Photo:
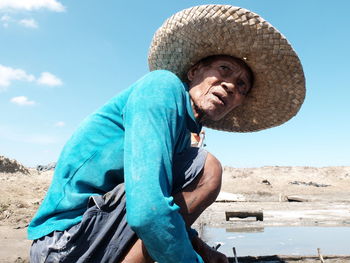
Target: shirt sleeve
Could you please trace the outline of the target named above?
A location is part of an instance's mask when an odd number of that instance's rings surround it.
[[[161,263],[166,262],[188,262],[203,262],[200,256],[194,251],[188,235],[184,221],[179,213],[179,207],[175,204],[171,195],[172,183],[172,164],[173,152],[179,133],[185,124],[185,105],[182,92],[180,90],[182,84],[174,75],[159,78],[149,77],[137,83],[129,98],[124,111],[125,142],[124,151],[124,172],[125,176],[127,220],[130,226],[144,243],[149,253],[154,260]]]

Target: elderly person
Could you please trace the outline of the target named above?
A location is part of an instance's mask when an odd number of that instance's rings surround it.
[[[255,131],[279,125],[296,114],[304,98],[304,77],[300,63],[294,51],[282,35],[262,18],[247,10],[232,6],[206,5],[183,10],[167,20],[154,36],[149,55],[150,72],[108,102],[85,120],[64,147],[56,167],[53,181],[41,206],[29,226],[28,231],[29,238],[34,240],[31,249],[31,262],[203,262],[228,262],[226,256],[212,249],[201,240],[191,226],[199,216],[216,198],[220,190],[222,169],[219,161],[204,149],[190,147],[190,132],[199,134],[203,125],[221,130],[242,132]]]

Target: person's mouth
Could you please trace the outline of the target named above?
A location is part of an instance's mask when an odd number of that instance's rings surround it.
[[[213,95],[220,101],[222,105],[226,105],[226,103],[224,97],[222,96],[223,95],[217,92],[213,92],[212,95]]]

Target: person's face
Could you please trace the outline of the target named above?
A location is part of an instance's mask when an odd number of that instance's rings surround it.
[[[216,58],[208,65],[206,65],[199,63],[191,68],[188,73],[189,85],[189,92],[193,105],[195,117],[200,120],[209,119],[215,121],[222,119],[225,115],[238,106],[242,104],[251,87],[251,85],[248,71],[241,61],[235,58],[227,56],[221,56]]]

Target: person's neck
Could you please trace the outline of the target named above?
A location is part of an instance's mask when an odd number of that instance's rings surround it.
[[[191,105],[193,110],[194,116],[198,123],[201,123],[204,117],[204,112],[194,103],[192,99],[191,100]]]

